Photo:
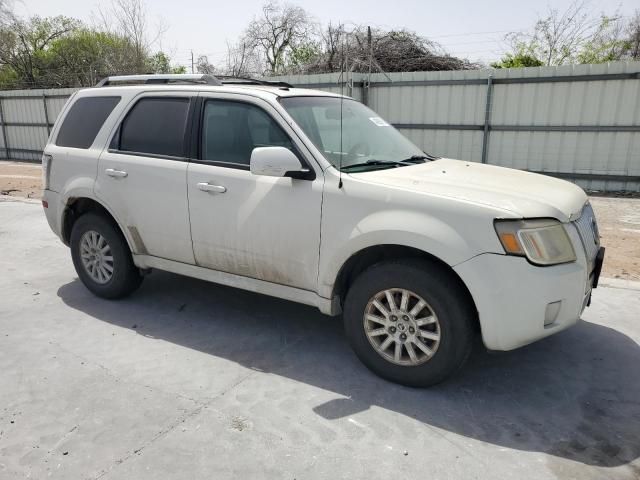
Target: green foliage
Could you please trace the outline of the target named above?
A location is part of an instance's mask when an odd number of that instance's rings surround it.
[[[495,62],[491,64],[491,67],[499,69],[502,68],[513,68],[534,67],[543,66],[544,62],[537,57],[535,52],[536,48],[531,44],[521,43],[516,44],[512,53],[506,53],[499,62]]]
[[[597,29],[592,36],[592,37],[585,41],[577,55],[577,59],[578,63],[588,63],[592,64],[603,63],[619,60],[623,57],[625,53],[631,49],[631,38],[625,38],[620,35],[622,28],[618,18],[602,16]]]
[[[499,69],[504,68],[512,68],[535,67],[544,65],[542,61],[535,57],[529,54],[514,54],[508,53],[498,62],[491,63],[491,67]]]
[[[172,67],[171,65],[169,56],[163,52],[158,52],[147,59],[148,68],[148,73],[163,74],[173,74],[186,73],[186,69],[184,66],[176,67]]]
[[[7,89],[18,88],[74,87],[91,86],[105,76],[120,74],[155,73],[184,73],[184,67],[172,68],[169,56],[162,52],[146,57],[144,65],[140,66],[138,60],[138,49],[129,39],[120,34],[102,31],[84,26],[79,21],[63,17],[43,18],[35,16],[27,20],[14,19],[11,23],[0,27],[0,88]]]
[[[500,61],[491,65],[495,68],[511,68],[546,65],[582,64],[586,63],[593,64],[638,58],[640,49],[640,12],[629,21],[616,13],[610,17],[603,14],[592,17],[585,2],[575,1],[563,13],[551,8],[546,16],[538,19],[532,31],[511,33],[506,38],[512,45],[511,51],[504,55]]]
[[[287,69],[294,69],[313,63],[321,54],[321,49],[317,42],[305,42],[292,48],[287,58]]]

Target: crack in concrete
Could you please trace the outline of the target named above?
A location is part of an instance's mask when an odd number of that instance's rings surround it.
[[[99,472],[89,480],[98,480],[106,476],[135,455],[140,455],[142,451],[170,433],[185,422],[199,415],[202,411],[210,406],[217,400],[221,398],[257,373],[261,373],[261,370],[252,370],[225,389],[198,406],[197,408],[180,416],[166,427],[158,432],[138,448],[117,459],[110,467]],[[274,357],[279,359],[285,351],[292,348],[303,339],[300,337],[288,344],[284,344],[282,348],[277,351]]]
[[[143,450],[152,445],[158,440],[166,436],[182,424],[201,413],[205,409],[218,399],[235,388],[257,372],[251,371],[227,388],[193,410],[180,416],[173,422],[158,432],[141,446],[129,452],[125,456],[119,458],[108,468],[99,472],[94,476],[90,480],[97,480],[102,478],[111,473],[116,468],[121,465],[135,455],[139,455]]]
[[[104,371],[106,375],[118,382],[122,382],[140,387],[146,388],[153,391],[185,400],[190,401],[198,405],[202,405],[203,401],[178,393],[164,390],[155,386],[143,383],[136,382],[131,379],[124,378],[119,376],[106,366],[98,362],[89,359],[72,351],[71,351],[64,347],[59,343],[54,341],[50,341],[50,344],[55,345],[64,352],[84,362],[84,363],[98,367]]]

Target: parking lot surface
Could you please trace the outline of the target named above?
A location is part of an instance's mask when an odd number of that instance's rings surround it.
[[[504,353],[487,353],[479,344],[464,370],[453,379],[432,389],[411,389],[391,384],[371,374],[356,358],[343,337],[340,319],[323,316],[313,308],[161,272],[153,272],[131,298],[109,302],[91,295],[76,278],[68,251],[48,228],[39,203],[0,200],[0,478],[122,479],[270,478],[279,479],[338,478],[521,479],[525,478],[640,479],[640,289],[601,287],[594,292],[593,304],[576,327],[520,350]]]

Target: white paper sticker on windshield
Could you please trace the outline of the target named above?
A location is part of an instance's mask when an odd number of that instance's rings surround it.
[[[379,117],[370,117],[369,120],[379,127],[383,127],[390,126],[385,120]]]

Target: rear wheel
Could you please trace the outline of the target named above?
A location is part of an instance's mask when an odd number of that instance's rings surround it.
[[[374,265],[357,277],[346,297],[344,315],[346,333],[355,352],[367,367],[384,378],[404,385],[421,387],[436,384],[451,375],[463,365],[472,349],[474,310],[467,293],[454,274],[434,262],[410,260],[399,260]]]
[[[110,299],[120,298],[129,295],[138,288],[142,280],[139,270],[134,264],[127,243],[122,234],[114,223],[100,215],[88,213],[79,218],[75,223],[71,233],[70,244],[73,263],[80,279],[88,289],[98,296]]]

